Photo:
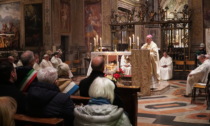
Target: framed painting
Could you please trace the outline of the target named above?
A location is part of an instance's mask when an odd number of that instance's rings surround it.
[[[3,49],[10,49],[19,48],[20,42],[20,22],[21,14],[20,3],[18,2],[14,2],[10,3],[6,3],[0,4],[0,48]]]
[[[24,13],[25,29],[25,46],[28,47],[41,47],[43,44],[43,19],[42,8],[42,4],[40,3],[36,3],[38,4],[28,4],[24,5]]]
[[[210,0],[203,0],[203,12],[204,24],[205,29],[206,28],[210,28]]]
[[[71,5],[70,0],[60,0],[60,27],[61,33],[69,33],[71,28],[70,24],[71,22],[70,17],[71,17],[70,13],[71,15],[71,11],[70,9]]]
[[[85,26],[85,42],[88,49],[89,51],[90,47],[88,46],[92,45],[90,43],[94,44],[94,37],[98,36],[98,38],[102,37],[102,23],[101,18],[102,20],[101,12],[102,14],[101,5],[101,1],[99,0],[86,0],[85,3],[85,10],[84,8],[85,14],[85,20],[84,18]]]

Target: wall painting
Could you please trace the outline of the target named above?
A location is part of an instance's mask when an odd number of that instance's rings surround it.
[[[10,3],[0,4],[0,49],[11,49],[13,48],[18,49],[20,44],[19,45],[20,41],[20,16],[21,18],[20,9],[20,3],[18,2],[14,2]]]
[[[40,3],[36,4],[26,4],[24,7],[24,11],[25,27],[25,46],[28,47],[39,47],[43,45],[43,23],[42,8],[42,4]]]

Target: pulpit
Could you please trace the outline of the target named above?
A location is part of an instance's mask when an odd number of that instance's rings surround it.
[[[141,90],[141,94],[144,96],[148,96],[151,95],[150,88],[150,87],[152,84],[151,77],[152,79],[151,70],[151,66],[150,55],[150,51],[148,50],[132,50],[131,55],[132,72],[132,85],[135,86],[140,86]]]

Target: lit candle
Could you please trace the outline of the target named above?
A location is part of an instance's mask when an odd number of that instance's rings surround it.
[[[96,38],[94,36],[94,46],[96,46]]]
[[[100,36],[100,45],[102,49],[102,38]]]
[[[98,44],[98,35],[96,35],[96,47]]]
[[[129,37],[129,46],[131,46],[131,37]]]
[[[137,46],[139,46],[139,36],[137,36]]]
[[[132,35],[133,37],[133,43],[134,41],[134,34]]]

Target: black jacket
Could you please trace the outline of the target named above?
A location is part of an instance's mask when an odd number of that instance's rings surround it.
[[[33,83],[28,91],[27,100],[28,106],[27,111],[28,115],[32,116],[41,117],[53,117],[64,118],[65,125],[72,126],[74,117],[73,114],[74,109],[74,105],[72,101],[68,95],[60,92],[59,88],[56,85],[52,84],[36,82],[37,83]]]
[[[97,71],[92,71],[89,77],[86,78],[81,81],[79,85],[80,95],[85,97],[89,97],[89,94],[88,94],[90,86],[95,79],[95,78],[100,77],[104,77],[105,74],[103,72]],[[113,102],[113,105],[117,105],[118,107],[122,107],[123,109],[123,103],[119,95],[118,94],[118,89],[114,81],[115,87],[115,98]]]
[[[15,99],[17,103],[17,113],[23,113],[25,112],[26,98],[24,94],[23,96],[23,93],[18,89],[14,83],[8,82],[0,82],[0,96],[9,96]]]

